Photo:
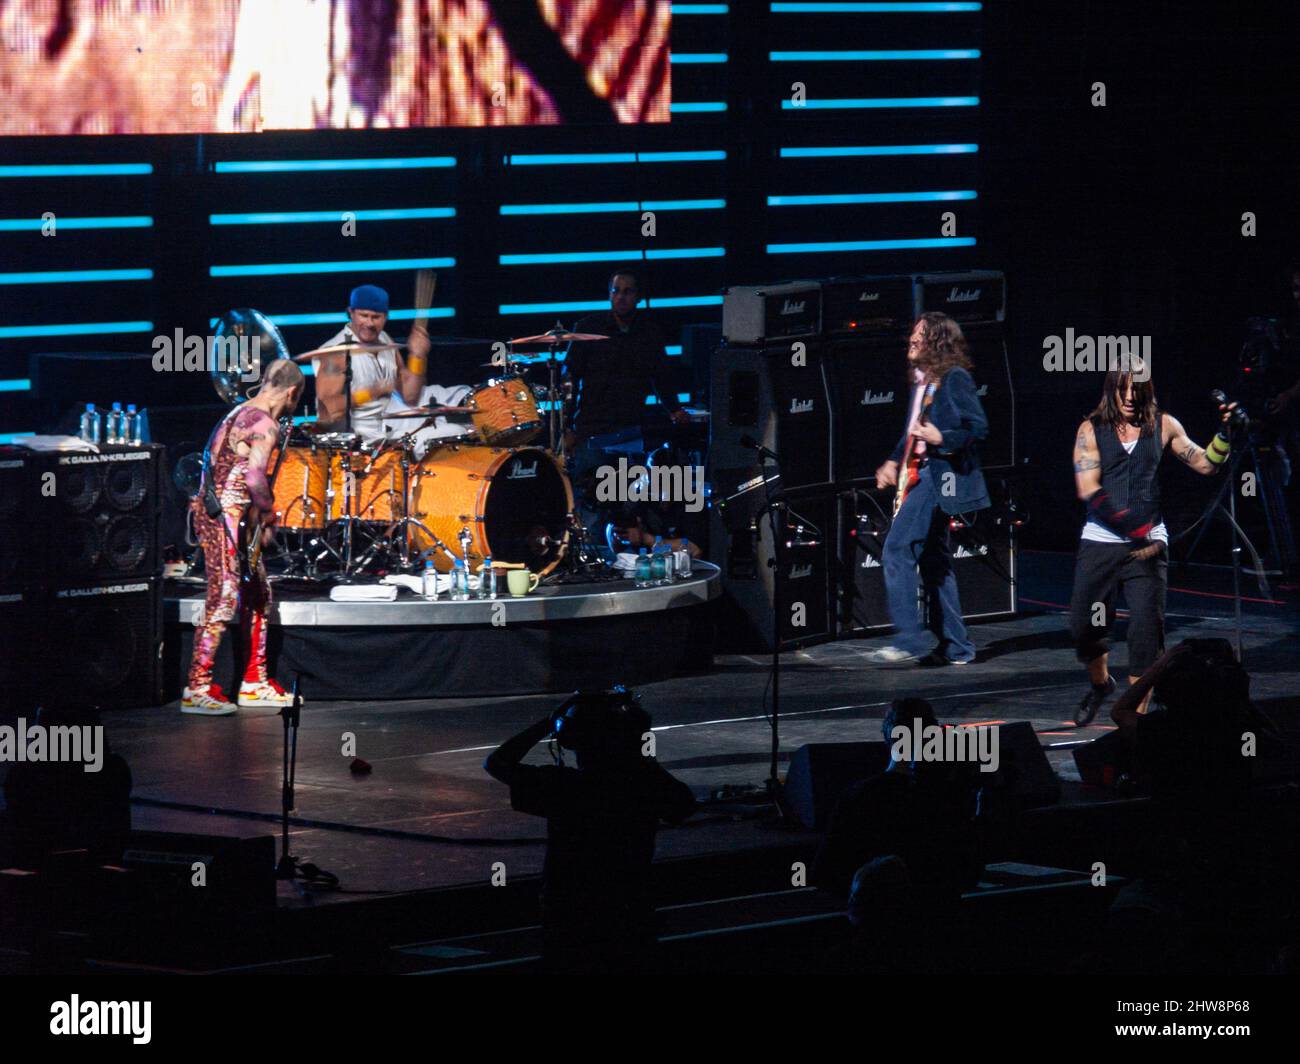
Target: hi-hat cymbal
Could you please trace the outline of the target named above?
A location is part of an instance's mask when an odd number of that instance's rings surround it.
[[[509,341],[510,346],[515,347],[523,346],[546,347],[574,342],[608,340],[609,336],[601,334],[578,333],[556,328],[540,335],[513,339]]]
[[[473,411],[470,407],[454,406],[444,406],[440,407],[419,407],[396,411],[384,411],[383,419],[395,419],[424,418],[457,414],[471,415]]]
[[[315,358],[329,355],[340,354],[376,353],[384,351],[401,349],[406,345],[395,343],[384,344],[346,343],[326,347],[310,351],[300,355],[292,356],[294,362],[305,362]]]

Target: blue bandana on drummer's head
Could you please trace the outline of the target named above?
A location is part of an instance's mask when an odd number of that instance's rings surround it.
[[[386,291],[374,285],[362,285],[352,289],[349,306],[353,310],[365,310],[383,313],[387,313],[389,309],[389,297]]]

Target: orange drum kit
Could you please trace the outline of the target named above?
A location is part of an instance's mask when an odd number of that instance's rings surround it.
[[[522,565],[544,577],[555,569],[569,552],[571,537],[581,535],[573,492],[560,452],[560,403],[551,403],[548,417],[541,404],[559,391],[554,385],[557,348],[576,340],[598,340],[606,337],[558,330],[509,342],[515,350],[549,347],[553,387],[535,388],[523,379],[524,358],[512,354],[504,363],[504,375],[472,388],[462,406],[422,407],[385,412],[385,420],[410,422],[412,430],[368,446],[353,432],[295,430],[289,437],[272,483],[281,552],[287,563],[286,575],[350,577],[358,573],[419,568],[429,559],[440,572],[450,571],[459,558],[474,572],[488,556],[495,564]],[[469,421],[465,433],[431,439],[421,454],[415,434],[448,415]],[[376,350],[376,345],[350,344],[310,352],[293,358],[301,362],[329,354]]]

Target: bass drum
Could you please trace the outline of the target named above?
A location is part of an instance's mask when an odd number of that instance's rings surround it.
[[[436,546],[434,536],[459,557],[461,529],[467,529],[472,537],[469,554],[473,572],[488,555],[496,562],[522,563],[531,571],[545,576],[559,564],[568,546],[567,518],[574,505],[572,487],[559,462],[550,452],[537,448],[449,447],[438,448],[425,457],[411,475],[410,514],[419,523],[410,528],[412,543],[420,552]],[[438,571],[449,572],[453,561],[441,548],[431,555]]]

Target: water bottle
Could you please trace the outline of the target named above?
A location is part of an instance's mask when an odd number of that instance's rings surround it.
[[[79,436],[84,441],[96,445],[100,444],[102,429],[102,418],[93,403],[86,403],[85,412],[81,415]]]
[[[109,444],[122,444],[125,435],[123,422],[124,418],[121,402],[113,402],[107,418],[105,429],[105,442]]]
[[[143,433],[142,416],[137,410],[135,404],[128,404],[125,420],[125,442],[132,446],[141,446],[143,442]]]
[[[462,559],[456,558],[454,564],[451,587],[451,599],[458,601],[465,601],[469,599],[469,574]]]
[[[664,551],[661,543],[652,554],[650,566],[650,586],[656,586],[668,583]]]
[[[479,594],[480,598],[496,599],[498,595],[498,586],[497,575],[492,564],[492,558],[487,556],[480,571],[480,585]]]
[[[634,572],[634,585],[639,588],[651,586],[651,560],[647,553],[647,549],[643,546],[639,550]]]
[[[436,599],[437,595],[437,572],[432,559],[425,561],[425,568],[422,575],[422,594],[427,599]]]
[[[680,548],[676,553],[676,564],[675,569],[677,577],[689,577],[691,574],[691,555],[689,549],[689,540],[683,537]]]

